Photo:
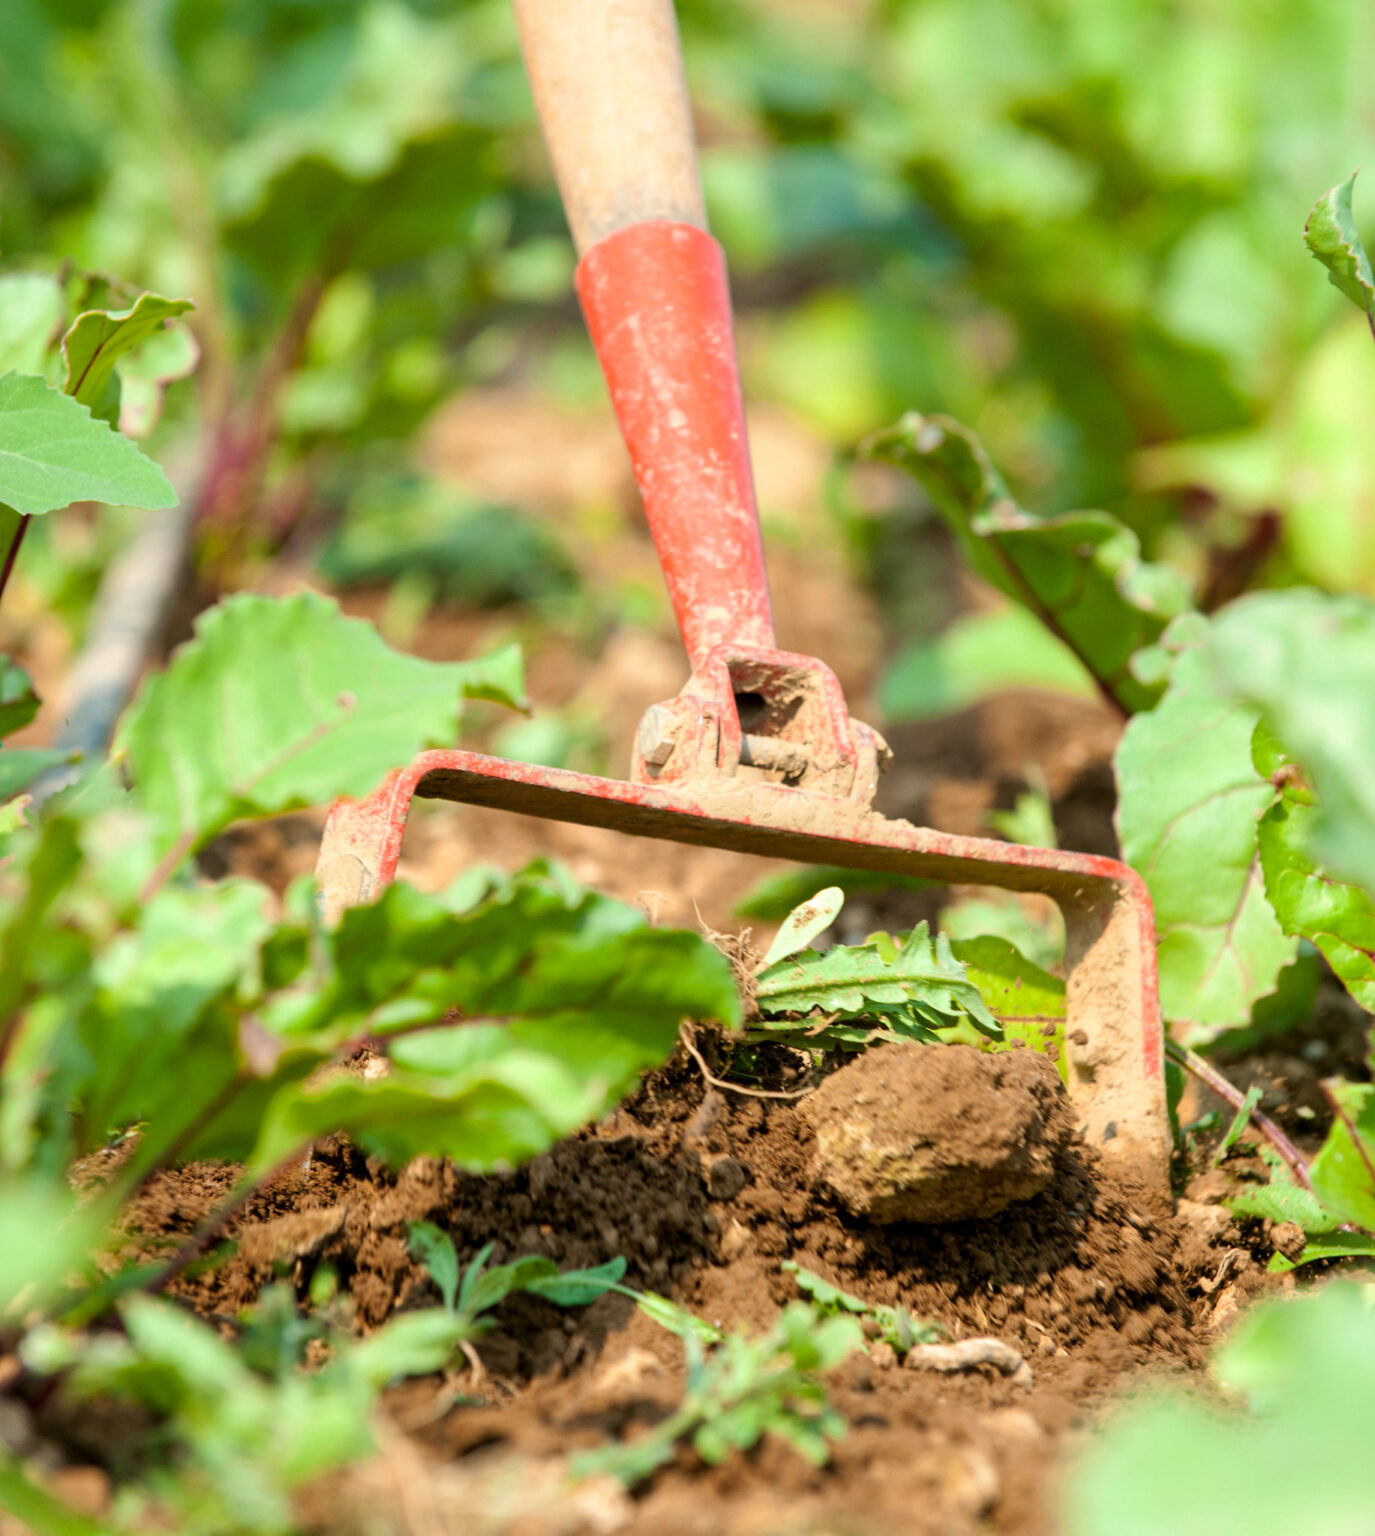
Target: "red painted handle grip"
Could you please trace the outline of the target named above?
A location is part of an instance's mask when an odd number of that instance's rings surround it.
[[[750,464],[724,257],[718,242],[698,227],[662,219],[628,225],[590,246],[577,268],[577,289],[627,446],[688,656],[694,667],[719,643],[773,649],[775,642]]]

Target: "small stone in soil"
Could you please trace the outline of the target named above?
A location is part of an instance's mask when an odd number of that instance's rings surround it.
[[[732,1200],[741,1192],[748,1180],[748,1172],[741,1162],[730,1156],[724,1156],[715,1160],[708,1171],[707,1184],[708,1194],[712,1199],[726,1201]]]
[[[831,1076],[800,1107],[815,1134],[814,1178],[856,1215],[882,1224],[902,1221],[947,1222],[995,1215],[1013,1203],[1043,1193],[1053,1177],[1055,1154],[1066,1146],[1075,1128],[1071,1107],[1055,1069],[1041,1054],[1027,1050],[990,1055],[966,1045],[926,1045],[902,1043],[872,1049]]]

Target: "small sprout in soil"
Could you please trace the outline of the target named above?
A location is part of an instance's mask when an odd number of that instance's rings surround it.
[[[946,1337],[946,1330],[937,1322],[917,1320],[903,1308],[868,1303],[844,1291],[793,1261],[783,1261],[782,1268],[794,1276],[801,1291],[807,1296],[815,1310],[823,1317],[853,1315],[865,1319],[865,1331],[888,1343],[899,1356],[904,1356],[916,1346],[940,1341]]]
[[[766,1333],[752,1339],[740,1333],[727,1334],[710,1353],[693,1330],[684,1334],[688,1378],[682,1403],[668,1418],[638,1439],[579,1454],[570,1463],[573,1476],[612,1475],[631,1488],[673,1459],[678,1442],[688,1440],[706,1463],[719,1464],[733,1449],[748,1450],[769,1432],[783,1438],[816,1466],[829,1460],[830,1444],[846,1431],[846,1419],[830,1405],[820,1378],[862,1345],[863,1335],[858,1319],[848,1315],[822,1316],[814,1306],[801,1301],[790,1304]]]
[[[446,1309],[463,1325],[469,1338],[491,1327],[491,1319],[485,1316],[510,1294],[520,1291],[539,1296],[561,1306],[585,1306],[610,1290],[625,1290],[618,1283],[626,1270],[626,1260],[620,1256],[593,1268],[560,1272],[553,1260],[537,1255],[522,1257],[509,1264],[487,1268],[495,1243],[487,1243],[461,1273],[451,1237],[431,1222],[413,1221],[407,1223],[412,1254],[425,1266],[439,1290]]]

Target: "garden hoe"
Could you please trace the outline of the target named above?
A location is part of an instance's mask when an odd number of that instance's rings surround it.
[[[824,662],[776,649],[752,480],[723,251],[707,230],[672,0],[515,0],[527,70],[579,257],[576,287],[626,443],[691,667],[682,692],[649,708],[638,729],[627,782],[454,750],[430,750],[394,772],[365,800],[336,802],[325,827],[317,874],[326,916],[376,897],[393,878],[412,797],[441,798],[660,839],[903,876],[1047,893],[1063,911],[1067,933],[1066,1054],[1070,1093],[1086,1136],[1154,1204],[1168,1199],[1169,1152],[1152,907],[1143,883],[1129,867],[1106,858],[942,833],[880,816],[871,805],[888,749],[874,730],[850,717],[837,678]]]

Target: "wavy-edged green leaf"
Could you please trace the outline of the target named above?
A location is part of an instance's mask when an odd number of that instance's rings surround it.
[[[477,904],[460,894],[458,905],[397,883],[370,906],[350,909],[325,940],[326,980],[262,1011],[262,1026],[286,1046],[333,1042],[365,1033],[378,1037],[390,1058],[390,1074],[373,1082],[348,1076],[306,1086],[289,1081],[270,1094],[253,1165],[270,1166],[297,1143],[344,1129],[372,1152],[392,1158],[444,1154],[472,1168],[489,1169],[526,1160],[605,1109],[671,1051],[685,1016],[737,1024],[741,1009],[729,962],[696,934],[650,928],[638,910],[581,889],[558,870],[540,865],[500,882]],[[444,1023],[456,1008],[464,1022]]]
[[[1302,818],[1312,856],[1332,878],[1351,881],[1375,894],[1375,685],[1375,600],[1351,594],[1330,596],[1309,588],[1255,593],[1228,606],[1213,622],[1207,644],[1208,658],[1221,685],[1235,697],[1260,710],[1273,733],[1309,776],[1320,808],[1316,816]]]
[[[85,500],[152,510],[175,506],[177,497],[161,468],[108,424],[95,418],[83,404],[48,386],[42,378],[10,372],[0,376],[0,500],[22,515],[39,515]]]
[[[1365,313],[1375,331],[1375,274],[1354,222],[1352,198],[1357,172],[1353,173],[1347,180],[1330,189],[1319,198],[1310,212],[1304,228],[1304,238],[1310,252],[1327,269],[1329,281]]]
[[[1375,1233],[1375,1085],[1332,1079],[1323,1084],[1336,1115],[1329,1134],[1309,1169],[1315,1195],[1341,1219]]]
[[[1252,765],[1251,740],[1258,713],[1219,688],[1201,645],[1207,622],[1194,616],[1171,629],[1164,650],[1174,652],[1168,692],[1155,709],[1130,721],[1114,760],[1119,796],[1117,823],[1123,855],[1145,878],[1155,906],[1162,1007],[1185,1043],[1199,1045],[1249,1018],[1254,1000],[1273,991],[1282,968],[1294,960],[1298,940],[1285,935],[1266,898],[1256,843],[1256,821],[1271,799],[1271,788]]]
[[[951,418],[912,413],[866,441],[866,454],[907,470],[918,480],[951,527],[969,563],[979,575],[1034,614],[1096,680],[1101,690],[1128,714],[1151,706],[1161,689],[1141,682],[1128,667],[1133,653],[1156,639],[1169,621],[1189,605],[1182,579],[1169,568],[1143,562],[1135,533],[1104,512],[1073,512],[1043,518],[1018,507],[976,435]]]
[[[35,693],[28,673],[8,656],[0,655],[0,739],[30,723],[40,707],[40,701]]]
[[[1358,1003],[1368,1011],[1375,1011],[1375,897],[1361,887],[1332,878],[1311,852],[1322,815],[1300,769],[1262,721],[1252,742],[1256,770],[1276,784],[1276,800],[1259,820],[1257,838],[1267,897],[1286,932],[1300,936],[1315,945]]]
[[[927,924],[922,922],[901,941],[879,934],[862,946],[834,946],[823,953],[808,950],[759,969],[755,981],[757,1007],[764,1016],[805,1015],[817,1010],[849,1019],[890,1015],[907,1016],[933,1030],[968,1020],[987,1035],[999,1038],[1002,1031],[942,933],[932,941]]]
[[[457,733],[463,698],[469,691],[515,704],[520,696],[519,654],[513,648],[470,664],[430,662],[392,651],[366,621],[344,617],[334,602],[311,592],[280,600],[249,594],[235,595],[200,617],[194,639],[177,650],[165,672],[150,677],[122,721],[113,750],[126,761],[160,851],[198,846],[237,818],[270,815],[344,795],[366,795],[389,772],[424,748],[451,744]]]
[[[316,1086],[284,1090],[267,1109],[249,1166],[262,1173],[320,1137],[344,1130],[369,1153],[400,1164],[417,1156],[442,1156],[469,1170],[487,1172],[524,1163],[576,1129],[600,1111],[605,1097],[600,1084],[590,1083],[542,1053],[518,1049],[512,1042],[491,1059],[452,1073],[395,1070],[370,1082],[344,1073]]]
[[[89,310],[77,317],[61,342],[65,363],[64,392],[90,408],[93,416],[114,424],[120,415],[120,392],[115,370],[121,359],[149,340],[170,321],[194,309],[190,300],[173,300],[151,293],[142,293],[131,307],[121,311]]]
[[[9,273],[0,276],[0,373],[12,371],[20,374],[39,375],[44,373],[50,348],[62,317],[62,294],[57,282],[51,275],[35,273]]]
[[[119,410],[117,426],[126,436],[137,439],[149,435],[160,419],[166,387],[192,374],[200,361],[200,350],[194,335],[186,325],[171,325],[157,331],[120,359],[117,368],[119,384]]]

